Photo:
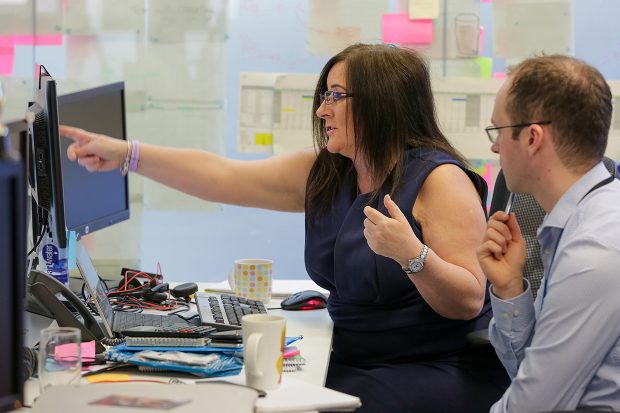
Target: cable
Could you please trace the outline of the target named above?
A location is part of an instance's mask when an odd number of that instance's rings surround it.
[[[28,347],[24,347],[24,352],[23,367],[24,365],[22,380],[24,382],[34,375],[37,370],[37,351],[33,348]]]
[[[46,225],[42,227],[42,230],[38,237],[38,239],[35,243],[32,249],[27,253],[27,257],[29,257],[38,247],[42,241],[44,237],[44,235],[47,230],[47,225]]]
[[[110,346],[114,346],[119,345],[125,342],[126,341],[125,338],[108,338],[106,337],[100,340],[100,341],[103,345]]]

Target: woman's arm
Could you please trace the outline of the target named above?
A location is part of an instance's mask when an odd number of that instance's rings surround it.
[[[311,168],[316,158],[315,152],[311,150],[276,156],[261,160],[251,161],[231,160],[206,151],[157,146],[143,143],[140,146],[140,158],[136,172],[161,183],[194,196],[210,201],[239,205],[286,211],[303,211],[304,207],[306,183]],[[90,171],[101,171],[112,170],[120,167],[127,153],[127,142],[67,126],[60,126],[60,134],[75,140],[68,150],[69,159],[75,160]]]
[[[479,196],[470,179],[457,165],[445,164],[434,169],[425,180],[411,212],[421,226],[425,242],[430,249],[427,255],[423,270],[409,277],[427,303],[438,313],[448,318],[457,319],[471,319],[479,314],[484,302],[486,279],[477,260],[476,251],[482,240],[486,226],[485,217]],[[407,219],[390,197],[386,196],[385,205],[391,217],[389,217],[370,207],[364,208],[367,218],[364,231],[370,247],[378,254],[395,259],[402,266],[406,266],[409,259],[418,256],[422,249],[422,243],[415,235]]]

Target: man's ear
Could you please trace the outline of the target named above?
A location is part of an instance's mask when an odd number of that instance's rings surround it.
[[[539,151],[543,146],[550,138],[547,132],[542,126],[537,124],[532,125],[528,126],[527,137],[527,145],[528,153],[532,155]]]

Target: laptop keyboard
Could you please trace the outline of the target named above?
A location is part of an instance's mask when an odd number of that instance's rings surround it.
[[[116,311],[114,317],[114,330],[119,332],[133,327],[140,326],[169,327],[173,327],[181,324],[186,325],[189,323],[180,317],[172,315],[167,315],[149,314],[130,312],[120,312]]]
[[[248,299],[232,295],[206,292],[196,292],[195,297],[196,303],[202,324],[215,327],[221,331],[241,328],[241,316],[248,314],[263,314],[268,312],[262,302]]]

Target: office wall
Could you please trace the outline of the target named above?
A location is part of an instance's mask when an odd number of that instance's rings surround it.
[[[120,80],[126,81],[128,134],[131,138],[155,144],[200,148],[238,159],[258,159],[288,148],[271,145],[269,139],[281,139],[283,130],[272,130],[271,138],[246,148],[240,145],[241,74],[281,74],[280,78],[294,82],[315,77],[330,55],[352,42],[381,42],[387,36],[398,36],[410,28],[401,16],[419,2],[438,6],[435,19],[414,28],[415,47],[428,57],[434,75],[442,125],[453,142],[470,157],[477,168],[492,179],[497,167],[481,129],[488,123],[495,91],[506,66],[538,51],[575,54],[596,65],[610,79],[620,79],[620,29],[613,18],[620,13],[619,1],[589,0],[442,0],[422,2],[399,0],[99,0],[0,0],[0,76],[8,97],[4,120],[23,116],[26,101],[32,96],[34,64],[43,64],[57,80],[60,94]],[[87,241],[91,254],[105,275],[112,275],[123,265],[140,266],[143,270],[155,271],[158,261],[169,280],[224,280],[233,259],[248,257],[273,258],[276,277],[305,278],[303,259],[304,227],[302,214],[282,213],[203,202],[134,175],[130,179],[132,199],[132,220],[88,236]],[[484,28],[473,52],[461,43],[472,31],[463,31],[462,19],[474,15],[474,23]],[[266,84],[267,93],[284,93],[274,85]],[[303,87],[312,89],[312,82],[304,81]],[[394,25],[404,24],[400,32]]]

